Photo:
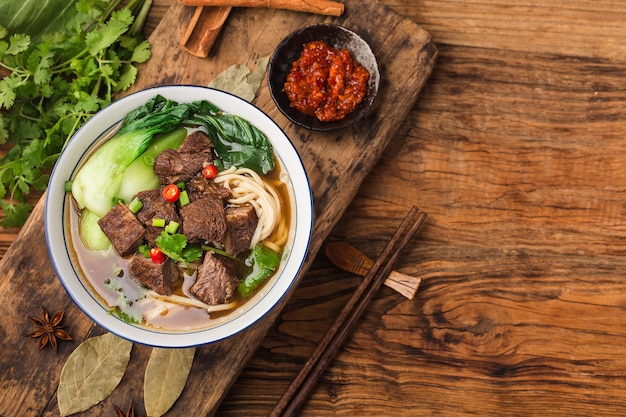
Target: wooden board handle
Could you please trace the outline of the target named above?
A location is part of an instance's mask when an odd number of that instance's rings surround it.
[[[339,2],[326,0],[178,0],[179,3],[188,6],[219,6],[242,7],[261,7],[283,9],[332,16],[341,16],[344,11],[344,4]]]

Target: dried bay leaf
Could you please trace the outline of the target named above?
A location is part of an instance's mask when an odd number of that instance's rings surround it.
[[[61,372],[57,396],[59,409],[61,416],[65,416],[86,410],[108,397],[120,382],[126,370],[133,344],[126,340],[109,333],[103,335],[90,338],[79,345],[72,353],[65,364]]]
[[[144,376],[144,403],[146,412],[149,417],[159,417],[166,413],[173,405],[183,391],[191,369],[195,352],[195,348],[172,349],[160,348],[153,348]]]
[[[214,88],[228,92],[250,102],[254,99],[263,79],[268,63],[270,57],[261,57],[256,62],[257,67],[252,73],[247,66],[242,64],[237,64],[233,65],[222,72],[215,77],[208,86]]]

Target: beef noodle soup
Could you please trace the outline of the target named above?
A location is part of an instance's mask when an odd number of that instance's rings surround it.
[[[72,210],[67,210],[74,258],[84,282],[94,297],[112,314],[129,323],[167,332],[187,331],[211,327],[245,311],[248,304],[261,297],[283,266],[293,239],[293,194],[289,178],[267,140],[260,145],[266,147],[265,156],[256,154],[262,133],[242,119],[227,117],[211,108],[209,123],[199,109],[194,108],[194,118],[188,116],[164,133],[156,133],[140,153],[117,172],[108,166],[117,167],[122,151],[109,144],[117,142],[125,146],[136,139],[122,136],[142,130],[126,129],[134,124],[130,117],[108,134],[85,159],[69,183],[73,198],[67,200]],[[246,136],[242,142],[255,144],[248,156],[226,155],[229,151],[245,153],[239,144],[232,144],[234,135],[256,135],[253,142]]]

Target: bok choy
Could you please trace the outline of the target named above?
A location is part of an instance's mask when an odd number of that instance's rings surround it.
[[[193,125],[199,125],[204,127],[211,139],[219,157],[226,168],[232,166],[249,168],[262,175],[274,169],[274,161],[271,146],[263,132],[243,118],[235,115],[222,113],[216,106],[207,101],[193,103],[196,107],[194,116],[186,123]]]
[[[173,130],[189,117],[191,109],[189,105],[176,103],[158,96],[129,113],[124,120],[119,131],[95,151],[77,173],[72,184],[72,194],[80,209],[84,208],[101,217],[107,213],[118,198],[118,192],[121,186],[123,174],[127,167],[140,157],[149,146],[152,139],[158,133],[169,132]]]

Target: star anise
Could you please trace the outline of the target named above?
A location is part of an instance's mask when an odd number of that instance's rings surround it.
[[[134,404],[132,401],[126,413],[125,413],[118,407],[114,404],[115,416],[118,417],[135,417],[135,413]]]
[[[33,317],[29,317],[30,321],[38,328],[28,335],[29,336],[35,338],[40,338],[39,345],[39,350],[43,349],[48,343],[56,350],[57,348],[57,339],[69,341],[74,340],[63,328],[64,326],[59,325],[63,318],[64,314],[64,310],[62,310],[51,317],[46,308],[42,306],[42,318]]]

